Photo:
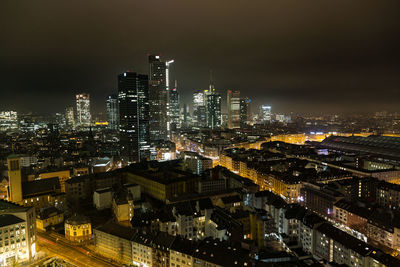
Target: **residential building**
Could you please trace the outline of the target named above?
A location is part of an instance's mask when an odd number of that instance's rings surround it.
[[[54,207],[47,207],[49,208],[44,208],[40,210],[41,211],[37,213],[36,218],[36,228],[42,231],[47,231],[49,227],[59,225],[57,224],[62,224],[64,221],[64,213],[60,210]]]

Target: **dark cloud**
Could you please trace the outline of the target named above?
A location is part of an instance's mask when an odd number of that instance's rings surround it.
[[[82,91],[91,93],[95,111],[104,109],[104,97],[116,89],[116,74],[129,69],[147,73],[146,53],[160,53],[167,58],[174,58],[173,76],[178,80],[184,99],[188,101],[193,90],[207,87],[209,69],[213,69],[217,87],[224,95],[227,89],[238,89],[255,100],[256,104],[269,103],[278,111],[342,111],[390,109],[398,110],[400,95],[400,22],[398,18],[400,7],[398,1],[341,0],[333,1],[308,0],[218,1],[156,0],[138,1],[134,0],[36,1],[23,1],[1,0],[0,5],[0,88],[1,92],[0,109],[15,108],[21,111],[61,111],[67,105],[72,105],[74,93]]]

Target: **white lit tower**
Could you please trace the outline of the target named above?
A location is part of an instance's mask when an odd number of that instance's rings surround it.
[[[91,125],[90,101],[90,95],[85,93],[81,93],[76,95],[76,122],[77,126],[86,127]]]

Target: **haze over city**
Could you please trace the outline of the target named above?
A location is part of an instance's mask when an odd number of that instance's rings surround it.
[[[332,1],[310,0],[202,0],[113,0],[52,0],[0,1],[0,267],[18,266],[31,267],[233,267],[400,267],[400,1],[340,0]]]
[[[183,100],[190,101],[192,91],[208,88],[209,70],[213,70],[216,89],[222,93],[228,90],[239,90],[260,104],[268,104],[280,112],[325,112],[368,111],[372,106],[377,110],[397,110],[400,95],[399,42],[400,24],[398,20],[399,1],[294,1],[188,1],[179,0],[165,1],[135,1],[129,0],[115,1],[97,0],[56,2],[39,0],[35,1],[0,1],[1,40],[0,47],[0,89],[4,97],[0,99],[1,106],[16,109],[21,112],[61,112],[59,108],[74,100],[71,95],[84,91],[91,94],[93,111],[100,112],[104,107],[104,98],[111,91],[117,91],[117,75],[128,69],[142,73],[147,72],[147,54],[161,53],[163,57],[176,60],[171,72],[172,80],[177,79]]]

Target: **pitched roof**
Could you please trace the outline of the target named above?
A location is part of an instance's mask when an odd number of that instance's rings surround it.
[[[132,240],[132,239],[135,234],[136,233],[134,229],[118,224],[111,220],[110,220],[103,225],[99,227],[94,230],[95,232],[98,231],[102,232],[119,237],[128,240]]]
[[[22,190],[24,198],[35,195],[49,192],[53,192],[61,188],[60,187],[59,179],[56,177],[52,178],[49,178],[31,181],[22,183]]]

